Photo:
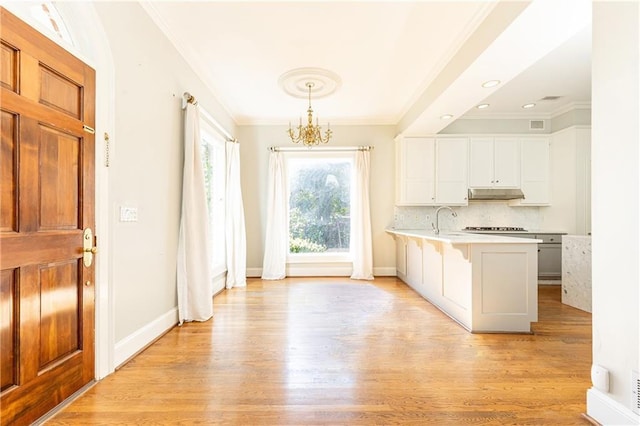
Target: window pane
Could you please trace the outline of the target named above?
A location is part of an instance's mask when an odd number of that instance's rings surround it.
[[[226,187],[225,183],[226,171],[225,142],[214,136],[207,126],[201,123],[201,158],[203,166],[209,218],[209,234],[208,239],[212,261],[212,270],[215,275],[226,271],[225,218],[225,193]]]
[[[313,159],[291,159],[288,163],[288,168],[290,199],[289,225],[290,233],[290,253],[344,253],[349,252],[350,222],[351,171],[352,163],[350,158],[315,158]]]

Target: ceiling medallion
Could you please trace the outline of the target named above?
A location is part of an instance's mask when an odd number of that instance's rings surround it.
[[[327,144],[333,134],[328,124],[323,136],[321,127],[318,123],[318,119],[316,117],[316,125],[313,124],[313,110],[311,104],[311,97],[312,93],[316,98],[321,98],[332,94],[341,84],[340,78],[334,73],[330,71],[317,68],[298,68],[290,71],[282,75],[279,79],[279,83],[285,92],[292,96],[297,98],[308,97],[307,124],[303,127],[301,118],[299,124],[296,129],[292,128],[290,123],[287,132],[293,143],[301,143],[309,148],[315,145]]]
[[[323,98],[332,94],[341,86],[342,82],[338,75],[331,71],[320,68],[298,68],[289,71],[283,74],[279,78],[278,83],[285,92],[291,96],[303,99],[308,97],[308,90],[307,83],[313,83],[312,89],[312,93],[315,99]]]

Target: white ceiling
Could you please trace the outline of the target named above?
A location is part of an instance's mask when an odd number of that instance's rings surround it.
[[[284,124],[298,119],[306,110],[306,101],[287,95],[277,83],[281,75],[295,68],[319,67],[336,73],[343,82],[336,92],[325,98],[312,100],[313,108],[321,123],[329,121],[333,124],[397,124],[400,132],[435,133],[450,123],[440,119],[441,114],[476,116],[502,116],[522,113],[521,105],[548,96],[563,96],[557,102],[541,102],[526,114],[548,114],[575,103],[590,102],[590,2],[582,0],[537,0],[531,3],[523,1],[450,1],[411,1],[237,2],[143,2],[143,7],[189,62],[238,124]],[[503,83],[494,89],[482,89],[479,84],[490,79],[500,79]],[[492,107],[481,111],[472,107],[486,100]]]

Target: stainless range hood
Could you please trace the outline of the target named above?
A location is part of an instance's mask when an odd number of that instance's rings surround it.
[[[468,200],[502,200],[525,199],[524,195],[521,189],[490,188],[481,188],[483,189],[475,188],[468,190]]]

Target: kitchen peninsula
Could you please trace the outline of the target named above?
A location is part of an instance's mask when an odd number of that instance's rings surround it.
[[[475,333],[489,332],[526,333],[531,332],[531,322],[537,321],[538,304],[537,289],[537,244],[543,241],[536,239],[473,234],[461,232],[447,232],[438,234],[425,230],[386,229],[396,241],[396,251],[397,276],[410,286],[422,296],[468,330]]]

